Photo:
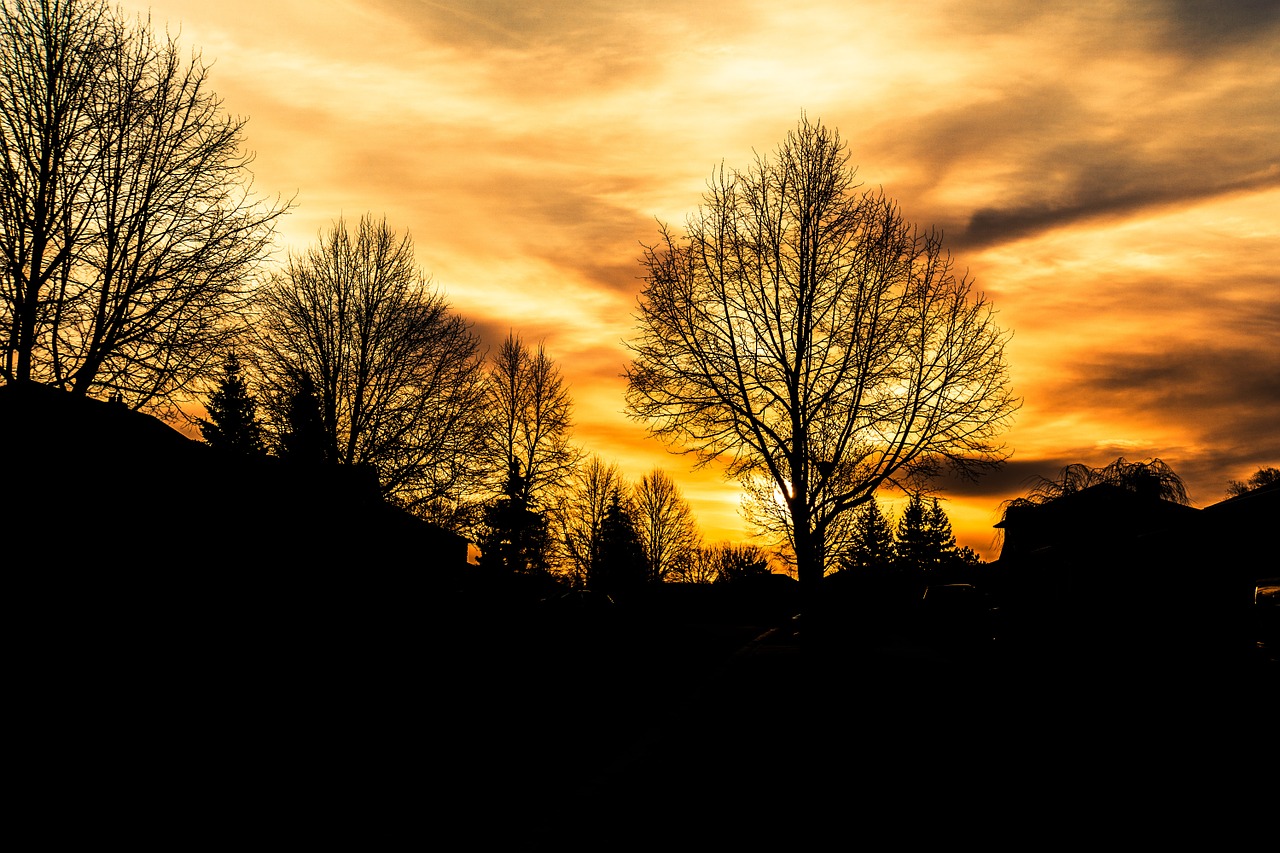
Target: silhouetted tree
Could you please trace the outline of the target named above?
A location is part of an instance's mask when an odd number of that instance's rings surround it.
[[[1055,479],[1041,477],[1037,479],[1026,497],[1014,499],[1011,504],[1027,503],[1043,504],[1096,485],[1112,485],[1146,497],[1166,500],[1185,505],[1190,502],[1183,481],[1167,464],[1157,458],[1140,462],[1130,462],[1122,457],[1105,466],[1096,468],[1077,463],[1064,467]]]
[[[157,37],[146,20],[132,24],[104,0],[5,0],[0,25],[0,237],[0,325],[7,340],[0,369],[5,382],[42,382],[83,395],[109,397],[162,414],[174,414],[197,380],[212,376],[233,337],[248,282],[270,249],[275,221],[289,206],[256,201],[251,194],[250,155],[243,152],[244,120],[225,116],[220,99],[208,89],[208,67],[197,55],[186,61],[173,36]]]
[[[287,380],[283,394],[282,418],[277,437],[277,452],[281,458],[297,463],[316,465],[325,463],[327,442],[323,419],[314,383],[306,371],[292,371]]]
[[[326,437],[326,458],[336,464],[369,466],[376,469],[384,496],[449,528],[456,524],[455,512],[467,496],[479,491],[485,472],[475,459],[490,435],[479,341],[467,322],[453,312],[416,266],[411,238],[398,236],[386,223],[365,215],[353,234],[341,218],[305,256],[291,256],[285,270],[259,291],[255,326],[255,362],[265,382],[275,390],[270,399],[288,399],[294,378],[305,375],[313,381]]]
[[[755,545],[735,543],[718,543],[707,550],[707,559],[714,571],[714,581],[718,583],[731,583],[745,579],[769,575],[771,571],[767,551]]]
[[[1227,494],[1231,496],[1237,496],[1280,481],[1280,469],[1273,467],[1262,467],[1245,481],[1230,480],[1228,485]]]
[[[954,555],[956,544],[949,517],[940,505],[938,498],[933,497],[930,502],[926,517],[926,527],[941,556],[939,560],[940,565],[949,561]]]
[[[830,552],[830,529],[880,486],[931,474],[944,462],[969,475],[1001,463],[1006,455],[996,440],[1018,403],[1009,392],[1004,353],[1006,334],[994,325],[991,307],[964,276],[957,276],[938,231],[922,232],[904,219],[896,204],[879,193],[860,193],[839,133],[803,118],[771,159],[761,156],[751,171],[715,174],[700,209],[688,219],[682,237],[664,226],[658,245],[645,249],[646,284],[639,302],[639,332],[632,342],[626,397],[630,413],[676,450],[726,464],[729,477],[763,480],[768,499],[786,507],[781,516],[766,512],[756,520],[793,550],[803,590],[812,596],[836,552]]]
[[[953,562],[955,543],[949,519],[936,498],[926,503],[919,492],[911,495],[900,519],[895,537],[896,565],[902,570],[913,573],[933,572]]]
[[[717,567],[712,557],[711,548],[699,547],[690,552],[686,559],[675,564],[666,578],[667,582],[688,583],[711,583],[716,579]]]
[[[842,562],[843,569],[864,572],[882,572],[890,570],[894,565],[896,558],[893,525],[881,510],[873,495],[855,512],[855,523],[853,539]]]
[[[620,489],[615,488],[610,497],[609,504],[602,522],[599,543],[588,581],[588,588],[609,594],[621,600],[636,592],[649,581],[644,552],[629,508],[623,499]]]
[[[545,574],[548,568],[548,556],[547,525],[545,515],[535,510],[529,501],[527,487],[517,462],[513,461],[502,496],[486,506],[484,513],[484,533],[479,545],[481,551],[480,564],[522,574]]]
[[[205,406],[210,419],[200,419],[199,424],[203,439],[211,446],[245,455],[258,455],[264,452],[263,429],[257,418],[257,403],[247,386],[241,374],[241,364],[235,353],[231,352],[224,361],[223,374]]]
[[[643,549],[649,582],[661,582],[677,572],[680,566],[687,564],[701,543],[701,537],[692,510],[669,475],[661,469],[655,468],[637,483],[633,498],[635,527]]]
[[[587,586],[598,561],[604,520],[614,494],[624,493],[627,487],[617,463],[607,463],[597,454],[593,454],[575,469],[567,488],[561,506],[552,519],[557,533],[556,542],[557,546],[556,559],[560,570],[575,586]]]
[[[486,390],[488,405],[492,419],[491,466],[505,473],[519,465],[524,499],[531,502],[544,502],[550,494],[560,490],[582,457],[582,452],[570,443],[572,423],[572,402],[559,370],[541,345],[533,351],[516,335],[510,333],[491,361]]]

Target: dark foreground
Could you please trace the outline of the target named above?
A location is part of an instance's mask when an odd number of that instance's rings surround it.
[[[1158,837],[1217,843],[1253,836],[1275,794],[1276,668],[1250,657],[1162,657],[1159,645],[1106,650],[977,647],[911,632],[776,620],[771,624],[630,613],[552,615],[534,608],[374,606],[373,597],[328,595],[320,598],[199,605],[204,599],[67,601],[38,613],[42,628],[20,642],[23,721],[16,737],[35,751],[18,809],[36,817],[49,840],[88,835],[167,847],[336,845],[354,849],[487,849],[498,843],[518,849],[800,849],[867,844],[880,848],[957,841],[1039,848],[1047,843],[1149,843]]]

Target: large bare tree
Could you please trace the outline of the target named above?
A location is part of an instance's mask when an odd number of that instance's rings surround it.
[[[681,236],[664,225],[659,242],[644,252],[646,284],[639,301],[638,332],[629,343],[633,358],[626,371],[628,411],[676,451],[695,454],[701,463],[722,462],[729,476],[763,481],[781,508],[803,590],[812,595],[828,566],[828,532],[881,485],[932,473],[945,461],[968,475],[999,463],[1006,455],[997,440],[1018,403],[1008,390],[1004,348],[1007,336],[993,322],[992,308],[955,269],[938,232],[914,228],[881,192],[861,192],[839,133],[803,117],[772,158],[763,155],[745,172],[719,170]]]
[[[42,382],[84,395],[117,397],[133,407],[171,413],[192,391],[193,383],[215,372],[238,325],[233,321],[257,267],[269,251],[276,220],[289,205],[260,201],[251,194],[250,155],[243,150],[244,120],[227,116],[208,85],[207,68],[198,55],[185,60],[173,37],[156,38],[148,21],[131,22],[99,0],[5,0],[0,28],[0,64],[6,84],[0,91],[0,250],[6,267],[0,277],[0,319],[5,339],[0,371],[6,382]]]
[[[291,256],[285,270],[261,289],[256,305],[254,362],[265,391],[264,400],[276,426],[287,424],[287,404],[298,396],[300,383],[312,386],[323,425],[324,458],[332,463],[375,467],[384,495],[444,524],[455,525],[458,508],[474,490],[483,473],[474,456],[489,434],[481,347],[469,324],[451,308],[416,265],[410,236],[398,236],[386,221],[364,216],[353,233],[341,218],[305,255]]]

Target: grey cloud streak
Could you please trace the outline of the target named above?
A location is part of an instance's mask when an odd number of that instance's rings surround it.
[[[1134,421],[1177,426],[1186,437],[1184,446],[1151,449],[1146,455],[1161,455],[1193,486],[1193,497],[1213,502],[1218,488],[1225,488],[1224,472],[1247,471],[1265,464],[1280,464],[1280,353],[1263,339],[1257,348],[1227,343],[1215,346],[1184,344],[1165,352],[1134,352],[1117,350],[1095,353],[1090,357],[1073,356],[1063,367],[1061,377],[1044,381],[1037,394],[1054,409],[1062,412],[1083,411],[1119,422]],[[1100,453],[1094,448],[1088,458],[1071,460],[1095,465]],[[1116,447],[1116,455],[1131,455],[1135,449]],[[1158,329],[1154,329],[1153,340],[1158,340]]]
[[[928,107],[908,107],[862,127],[851,127],[856,160],[866,166],[896,162],[911,166],[890,193],[930,212],[954,248],[984,248],[1094,219],[1126,217],[1143,211],[1280,185],[1280,68],[1274,59],[1280,14],[1260,4],[1033,4],[999,3],[990,18],[981,21],[958,9],[949,10],[976,52],[1014,40],[1030,44],[1060,32],[1040,53],[1012,52],[1017,59],[998,66],[969,65],[963,85],[931,95]],[[960,185],[990,186],[998,180],[1003,192],[965,207],[953,190]]]
[[[1184,186],[1169,186],[1169,182],[1180,170],[1172,167],[1164,171],[1134,164],[1134,168],[1126,169],[1123,161],[1115,160],[1099,171],[1081,170],[1076,176],[1076,184],[1066,192],[1070,199],[1064,204],[1032,204],[1003,208],[983,208],[974,212],[964,230],[957,234],[952,242],[957,248],[978,248],[1012,241],[1058,227],[1100,218],[1122,216],[1154,207],[1198,201],[1236,192],[1280,187],[1280,168],[1222,183],[1190,183]],[[1152,172],[1155,180],[1142,181],[1142,171]]]

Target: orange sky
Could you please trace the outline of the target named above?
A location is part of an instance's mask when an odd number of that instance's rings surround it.
[[[1280,5],[1244,0],[1217,8],[1191,0],[1135,2],[798,0],[789,3],[577,0],[219,0],[126,3],[215,63],[211,80],[229,112],[246,117],[258,192],[297,197],[278,234],[280,252],[305,249],[337,217],[375,213],[414,236],[419,264],[490,345],[511,331],[544,343],[570,383],[576,406],[576,440],[635,478],[659,466],[676,478],[710,540],[746,538],[735,486],[662,448],[622,414],[624,349],[640,284],[640,243],[655,240],[658,221],[682,224],[716,165],[747,168],[755,150],[771,152],[804,112],[844,135],[862,180],[899,200],[909,220],[945,229],[948,245],[1015,334],[1007,353],[1022,408],[1008,435],[1011,464],[975,485],[943,484],[941,493],[960,542],[994,559],[993,530],[1002,500],[1024,493],[1028,476],[1053,474],[1066,464],[1160,457],[1182,475],[1197,507],[1221,500],[1228,480],[1280,462]]]

